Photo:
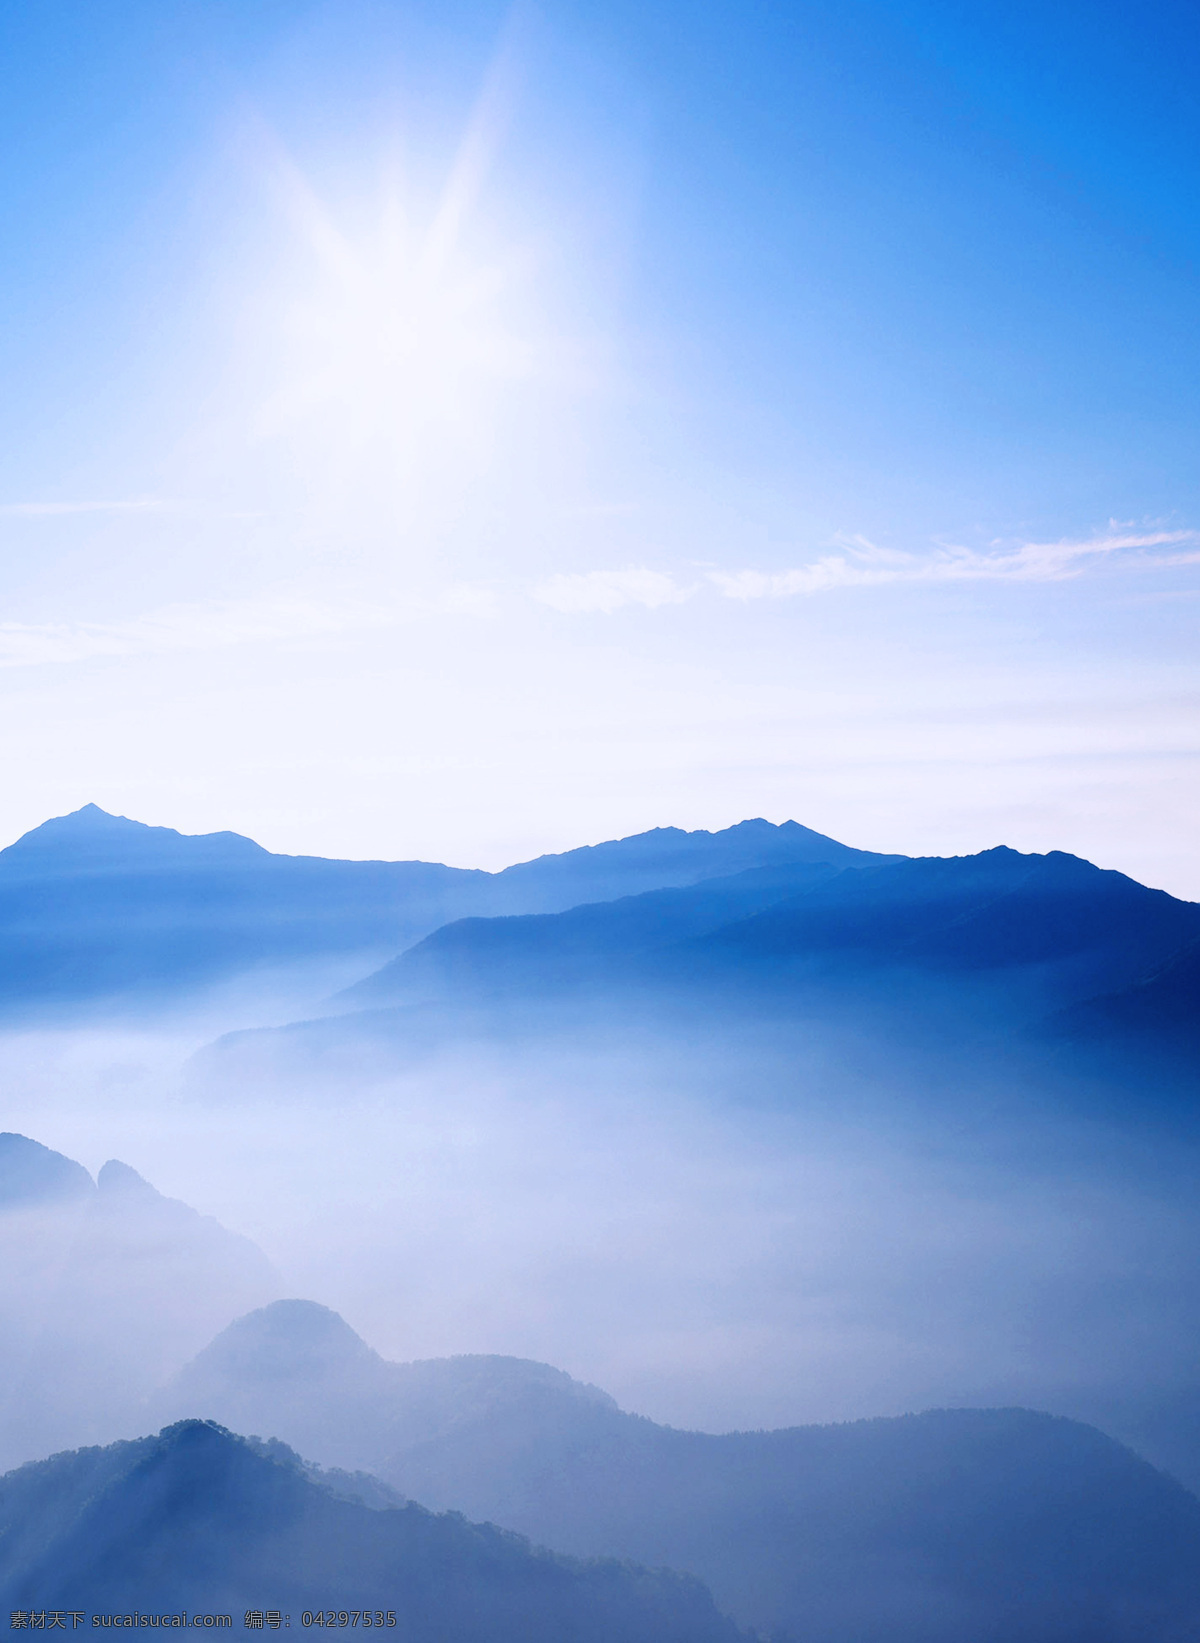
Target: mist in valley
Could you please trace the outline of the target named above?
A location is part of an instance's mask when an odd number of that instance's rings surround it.
[[[611,1392],[624,1407],[676,1426],[716,1431],[852,1419],[946,1405],[1024,1405],[1098,1421],[1190,1480],[1200,1461],[1173,1404],[1195,1397],[1200,1284],[1194,1273],[1196,1136],[1077,1113],[1030,1087],[997,1090],[995,1077],[930,1093],[871,1064],[857,1075],[837,1037],[814,1032],[782,1053],[619,1034],[604,1047],[515,1041],[441,1049],[400,1072],[367,1064],[300,1078],[290,1062],[281,1075],[207,1089],[191,1058],[214,1023],[210,1011],[192,1024],[10,1033],[1,1041],[9,1127],[83,1163],[94,1175],[112,1157],[263,1252],[254,1288],[206,1254],[164,1311],[161,1229],[98,1244],[75,1205],[37,1238],[16,1209],[0,1225],[13,1248],[43,1250],[38,1274],[6,1258],[5,1301],[38,1368],[41,1401],[61,1399],[62,1437],[135,1435],[138,1420],[126,1393],[147,1396],[226,1323],[269,1298],[303,1296],[337,1310],[383,1357],[399,1360],[488,1352],[548,1362]],[[75,1414],[80,1355],[125,1397],[121,1414]],[[22,1448],[16,1418],[10,1462],[46,1451],[45,1414]]]

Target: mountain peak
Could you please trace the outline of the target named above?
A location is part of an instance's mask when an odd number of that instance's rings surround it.
[[[110,1159],[101,1167],[96,1179],[97,1186],[102,1194],[154,1199],[161,1199],[161,1194],[132,1167],[116,1159]]]
[[[290,1379],[311,1374],[315,1370],[333,1370],[382,1360],[335,1311],[318,1303],[301,1299],[286,1299],[273,1302],[236,1320],[217,1336],[193,1362],[200,1369],[261,1377]]]
[[[777,825],[757,816],[717,831],[663,827],[515,864],[495,875],[493,912],[556,912],[585,903],[612,900],[654,889],[689,887],[706,879],[722,878],[752,869],[823,863],[839,868],[897,859],[846,846],[792,820]]]
[[[75,811],[49,819],[27,832],[0,853],[0,872],[10,878],[118,872],[242,865],[270,854],[254,841],[231,831],[193,835],[111,814],[92,802]]]

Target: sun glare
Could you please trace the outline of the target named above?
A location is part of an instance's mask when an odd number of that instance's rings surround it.
[[[388,182],[373,222],[354,234],[342,226],[337,207],[321,195],[291,158],[277,151],[271,172],[299,251],[286,298],[273,297],[273,324],[279,353],[276,379],[259,415],[259,433],[267,436],[295,434],[309,447],[314,435],[324,459],[355,470],[381,463],[387,480],[403,489],[433,470],[467,465],[492,441],[503,392],[534,375],[536,350],[528,329],[513,317],[531,260],[511,248],[483,247],[473,219],[494,141],[483,121],[470,127],[439,199],[423,220],[394,177]]]

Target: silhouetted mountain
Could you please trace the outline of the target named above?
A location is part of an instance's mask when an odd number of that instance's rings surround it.
[[[971,857],[863,861],[847,869],[820,862],[774,867],[547,915],[461,920],[442,927],[341,998],[377,1007],[282,1029],[231,1034],[197,1059],[199,1078],[236,1087],[252,1072],[300,1074],[326,1060],[341,1075],[357,1056],[382,1065],[471,1037],[599,1033],[633,1041],[639,1028],[710,1046],[743,1038],[747,1016],[761,1025],[808,1019],[866,1046],[874,1038],[918,1071],[934,1055],[943,1075],[956,1054],[975,1058],[984,1038],[998,1068],[1005,1054],[1035,1060],[1042,1051],[1022,1036],[1028,1027],[1101,992],[1126,988],[1200,938],[1200,908],[1059,851],[1038,857],[999,847]],[[1161,1030],[1169,988],[1176,1018],[1190,1009],[1190,972],[1184,964],[1131,1002],[1162,996],[1162,1009],[1143,1009],[1147,1033]]]
[[[111,815],[92,806],[43,824],[0,853],[0,1005],[11,1011],[37,1003],[65,1003],[137,993],[166,993],[265,965],[289,965],[328,955],[393,951],[458,913],[474,910],[471,890],[490,881],[488,875],[426,863],[344,862],[274,855],[233,832],[192,837]]]
[[[1062,852],[1027,856],[1001,846],[971,857],[911,859],[841,875],[736,926],[727,927],[710,937],[709,948],[736,959],[776,963],[815,956],[838,962],[887,964],[960,973],[1034,968],[1043,973],[1048,991],[1092,989],[1098,980],[1129,979],[1153,961],[1200,934],[1200,908]]]
[[[69,1444],[117,1435],[127,1429],[145,1396],[233,1317],[270,1299],[279,1289],[279,1278],[257,1246],[179,1201],[163,1197],[132,1168],[113,1159],[104,1165],[95,1184],[82,1166],[20,1135],[0,1135],[0,1464],[9,1465]]]
[[[494,874],[421,862],[362,862],[276,855],[232,832],[190,836],[116,817],[90,805],[32,830],[0,853],[0,1011],[77,1004],[84,1000],[163,996],[257,968],[293,966],[339,956],[368,967],[461,915],[557,909],[658,884],[690,883],[741,867],[820,859],[843,862],[863,855],[792,823],[746,822],[717,835],[667,829],[541,859]]]
[[[496,875],[497,894],[489,911],[495,914],[522,912],[555,912],[587,902],[608,901],[656,889],[682,887],[759,868],[775,868],[827,864],[836,867],[892,859],[849,847],[790,820],[777,826],[756,817],[715,833],[667,828],[516,864]]]
[[[94,804],[87,804],[77,811],[45,821],[0,852],[6,881],[12,884],[111,874],[168,872],[203,865],[227,867],[258,861],[269,853],[250,839],[227,830],[206,835],[184,835],[171,828],[151,826],[107,813]]]
[[[413,1643],[733,1643],[739,1635],[695,1580],[612,1562],[583,1562],[538,1551],[517,1535],[411,1505],[377,1509],[335,1495],[282,1448],[253,1445],[208,1422],[189,1419],[152,1438],[56,1456],[0,1478],[0,1601],[7,1610],[99,1613],[228,1612],[241,1633],[248,1611],[276,1610],[299,1632],[304,1611],[382,1611],[396,1620],[384,1634]]]
[[[610,1398],[543,1365],[487,1356],[387,1365],[326,1309],[291,1301],[238,1321],[178,1378],[169,1399],[282,1437],[325,1463],[372,1471],[412,1498],[512,1527],[563,1552],[621,1557],[685,1570],[701,1578],[739,1622],[806,1643],[1065,1643],[1189,1639],[1200,1622],[1200,1500],[1090,1426],[1021,1410],[950,1410],[836,1426],[713,1435],[675,1430],[620,1411]]]
[[[653,972],[664,977],[692,977],[701,958],[726,980],[751,968],[757,985],[772,971],[794,976],[796,964],[828,974],[886,966],[954,973],[1036,968],[1051,1000],[1062,991],[1094,991],[1098,981],[1132,980],[1150,963],[1200,935],[1200,908],[1063,853],[1029,857],[1002,847],[972,857],[911,859],[863,864],[840,871],[828,864],[752,871],[685,890],[663,891],[544,917],[464,920],[440,929],[352,992],[360,998],[462,996],[475,992],[510,992],[568,982],[594,983],[631,971],[646,975],[645,954],[653,955]]]

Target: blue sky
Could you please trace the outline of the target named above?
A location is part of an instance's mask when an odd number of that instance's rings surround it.
[[[46,2],[0,19],[0,171],[3,406],[0,410],[0,750],[10,775],[0,809],[4,837],[85,801],[192,832],[231,825],[285,851],[431,857],[484,866],[658,824],[721,827],[746,815],[791,816],[858,844],[917,851],[1063,847],[1196,896],[1199,330],[1200,22],[1183,6],[844,3],[724,6]]]

